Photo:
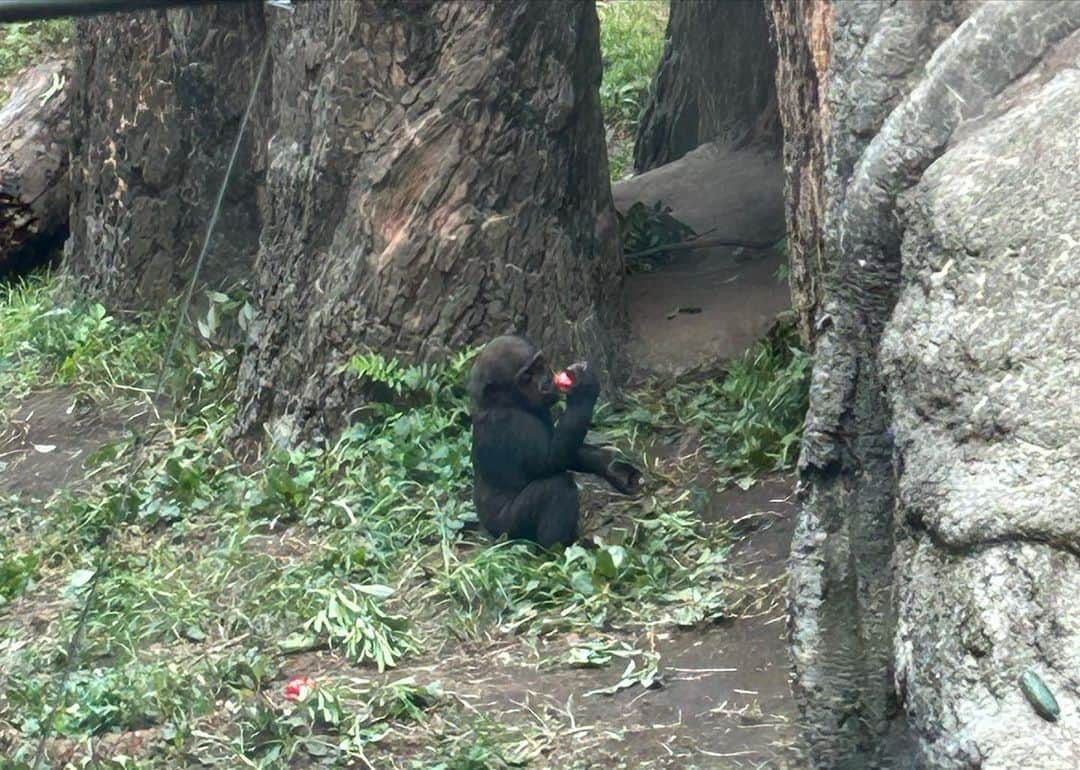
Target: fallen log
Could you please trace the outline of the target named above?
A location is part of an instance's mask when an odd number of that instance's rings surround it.
[[[34,66],[15,78],[10,98],[0,111],[0,276],[43,262],[62,244],[67,235],[69,193],[68,162],[70,135],[67,65],[64,61],[54,60]]]

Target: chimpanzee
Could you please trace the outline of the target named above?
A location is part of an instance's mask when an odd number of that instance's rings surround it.
[[[494,537],[505,533],[512,538],[533,540],[546,547],[559,543],[570,546],[576,538],[579,514],[578,489],[569,471],[589,473],[605,478],[619,493],[632,494],[638,491],[641,475],[634,467],[618,459],[613,450],[584,443],[600,388],[593,371],[581,362],[568,368],[570,384],[564,413],[555,425],[550,411],[560,395],[542,352],[522,336],[499,336],[487,344],[474,363],[469,386],[473,432],[472,458],[475,476],[474,500],[481,523]]]

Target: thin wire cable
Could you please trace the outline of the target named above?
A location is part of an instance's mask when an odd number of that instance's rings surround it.
[[[173,334],[166,352],[157,386],[155,390],[155,398],[159,397],[180,336],[184,321],[190,305],[197,279],[205,261],[227,188],[240,148],[248,120],[257,96],[270,54],[270,45],[267,41],[248,103],[242,118],[221,186],[209,221],[205,238],[194,268],[192,279],[187,286]]]
[[[200,272],[203,266],[247,125],[269,58],[271,44],[267,41],[252,89],[208,225],[204,241],[182,301],[172,337],[163,361],[152,403],[157,402],[161,395],[170,363],[174,354]],[[97,591],[98,582],[107,565],[110,529],[104,529],[99,542],[99,563],[89,584],[81,611],[67,648],[67,656],[61,677],[56,701],[41,728],[41,734],[31,767],[38,770],[43,759],[47,742],[52,732],[56,717],[66,701],[68,683],[80,655],[86,625]],[[161,422],[147,434],[137,436],[132,448],[150,443],[162,429]],[[137,475],[147,463],[147,454],[131,470],[131,476]]]

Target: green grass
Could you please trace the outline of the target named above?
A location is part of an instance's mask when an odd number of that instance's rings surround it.
[[[444,365],[405,366],[377,355],[358,356],[347,369],[378,395],[365,417],[328,446],[269,449],[258,459],[233,457],[226,439],[236,411],[228,395],[239,356],[235,348],[198,345],[191,339],[182,344],[173,391],[184,400],[158,439],[145,446],[126,438],[93,459],[97,482],[77,495],[60,492],[42,506],[9,499],[0,526],[0,747],[15,763],[27,761],[54,699],[63,654],[93,573],[101,570],[81,657],[53,733],[76,741],[147,728],[157,741],[148,757],[95,767],[167,768],[190,762],[229,767],[286,768],[303,761],[364,762],[387,768],[506,768],[556,746],[561,725],[505,725],[485,719],[441,687],[438,672],[384,679],[376,673],[431,660],[432,651],[483,648],[491,639],[580,640],[557,665],[637,665],[616,687],[648,686],[661,661],[608,636],[621,631],[702,625],[736,611],[725,559],[732,542],[726,529],[700,522],[701,497],[659,477],[645,498],[608,506],[591,544],[546,552],[527,543],[492,542],[478,531],[471,501],[470,436],[462,381],[471,359],[468,350]],[[805,357],[792,349],[789,332],[779,332],[719,377],[675,384],[658,382],[632,394],[628,410],[601,409],[598,427],[639,454],[651,443],[696,426],[725,474],[742,477],[791,463],[805,400]],[[105,400],[155,379],[169,316],[122,322],[91,303],[56,306],[57,290],[48,279],[36,279],[0,293],[0,360],[13,361],[0,377],[5,404],[41,386],[90,388]],[[282,698],[285,666],[312,666],[311,651],[322,651],[315,695],[300,703]],[[104,531],[113,532],[107,551],[97,545]],[[217,303],[241,314],[239,302]],[[394,741],[415,741],[399,752]]]
[[[600,92],[601,102],[608,138],[609,163],[612,180],[620,179],[631,170],[634,135],[662,54],[669,4],[660,0],[599,0],[596,5],[601,24],[601,49],[604,71]]]
[[[48,56],[62,51],[71,44],[74,30],[72,19],[55,20],[20,23],[12,23],[0,25],[0,81],[27,67],[37,64]],[[6,102],[8,95],[0,83],[0,108]]]
[[[809,399],[809,385],[812,359],[800,349],[797,332],[789,319],[774,327],[769,335],[727,366],[720,376],[672,383],[656,383],[630,395],[629,411],[607,430],[610,435],[634,442],[640,441],[643,435],[653,435],[673,441],[690,430],[696,430],[722,483],[737,481],[747,487],[759,473],[792,468],[796,459]]]
[[[103,397],[118,389],[136,389],[150,387],[159,367],[172,312],[171,306],[155,316],[136,319],[142,323],[122,323],[98,303],[75,300],[64,304],[59,286],[48,276],[40,275],[11,283],[0,283],[0,414],[34,388],[64,385],[76,386],[80,392]]]

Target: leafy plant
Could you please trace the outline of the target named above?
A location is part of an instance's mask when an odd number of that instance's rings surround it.
[[[539,758],[541,750],[534,740],[530,729],[501,723],[482,713],[470,716],[463,734],[455,736],[449,751],[443,749],[434,758],[415,761],[408,766],[415,770],[499,770],[528,766],[532,760]]]
[[[313,449],[275,449],[266,459],[262,485],[248,492],[245,501],[252,513],[259,516],[281,516],[289,520],[303,512],[308,506],[318,474],[317,462],[321,452]]]
[[[476,553],[471,559],[460,561],[437,581],[435,595],[449,600],[458,608],[457,625],[464,636],[488,624],[496,624],[506,632],[576,628],[601,628],[614,620],[647,617],[675,619],[675,612],[689,618],[692,610],[680,598],[681,592],[696,584],[714,600],[711,614],[699,613],[694,622],[714,619],[724,614],[723,584],[726,537],[722,531],[703,528],[692,512],[682,509],[665,510],[652,499],[649,514],[606,532],[607,541],[590,550],[578,545],[567,548],[556,558],[548,558],[542,551],[524,543],[506,542]],[[687,570],[686,563],[699,565]]]
[[[5,549],[0,554],[0,606],[19,595],[30,585],[37,573],[39,560],[37,555],[33,553],[12,553],[8,551],[5,543]]]
[[[346,370],[357,377],[361,384],[374,390],[374,395],[399,407],[417,403],[417,399],[435,402],[452,399],[463,394],[462,386],[467,368],[480,349],[470,348],[456,354],[445,364],[418,364],[406,365],[395,359],[389,359],[377,353],[371,352],[354,356],[346,366]]]
[[[636,0],[632,2],[617,0],[598,0],[597,11],[600,21],[600,40],[604,73],[600,91],[602,107],[606,120],[632,131],[635,127],[661,57],[667,20],[668,3],[655,0]]]
[[[600,688],[584,693],[584,697],[596,695],[613,695],[618,692],[639,684],[643,689],[652,689],[660,686],[662,679],[660,668],[660,655],[655,652],[644,652],[635,650],[636,655],[630,657],[620,678],[616,683],[608,687]]]
[[[321,607],[304,628],[327,638],[332,647],[340,647],[350,659],[358,662],[373,661],[380,671],[395,666],[400,658],[416,646],[407,633],[407,619],[402,616],[389,614],[381,607],[381,602],[393,594],[393,590],[386,586],[376,585],[350,585],[337,588],[317,588],[313,601]]]
[[[812,359],[800,347],[794,324],[787,319],[774,326],[767,338],[727,365],[719,375],[693,382],[675,383],[656,381],[629,396],[630,408],[622,414],[609,416],[603,428],[610,435],[636,441],[643,435],[656,434],[673,440],[691,427],[700,432],[702,443],[715,463],[723,481],[741,480],[744,485],[751,483],[754,474],[793,467],[796,458],[809,401],[809,387]]]
[[[156,314],[133,319],[133,323],[121,323],[99,303],[80,301],[62,302],[60,288],[49,276],[39,276],[0,286],[0,398],[0,403],[7,405],[24,396],[31,387],[52,384],[73,384],[81,391],[101,398],[116,388],[137,388],[149,386],[158,371],[170,321],[167,308]]]
[[[793,466],[795,460],[809,399],[809,382],[812,359],[798,347],[798,340],[793,324],[776,328],[770,336],[731,364],[721,389],[727,402],[736,408],[730,423],[731,439],[727,445],[734,449],[745,466],[775,470]]]
[[[73,673],[69,683],[69,706],[57,715],[54,728],[59,735],[74,736],[99,734],[114,729],[139,729],[162,723],[179,711],[205,711],[211,707],[213,691],[194,686],[197,682],[209,684],[210,670],[203,666],[185,667],[176,663],[131,661],[119,667],[83,669]],[[47,686],[47,679],[15,670],[7,684],[5,700],[9,708],[17,708],[18,722],[28,732],[36,731],[49,711],[55,691]]]
[[[574,645],[568,652],[566,656],[566,663],[573,666],[590,668],[595,667],[605,667],[617,659],[628,659],[640,655],[641,651],[623,641],[599,638],[583,641]]]
[[[620,239],[624,253],[630,256],[634,253],[682,242],[697,235],[693,229],[670,214],[671,208],[657,200],[651,207],[639,201],[631,205],[624,214],[617,212]],[[651,271],[668,256],[664,251],[660,251],[653,254],[628,259],[627,270],[631,272]]]

